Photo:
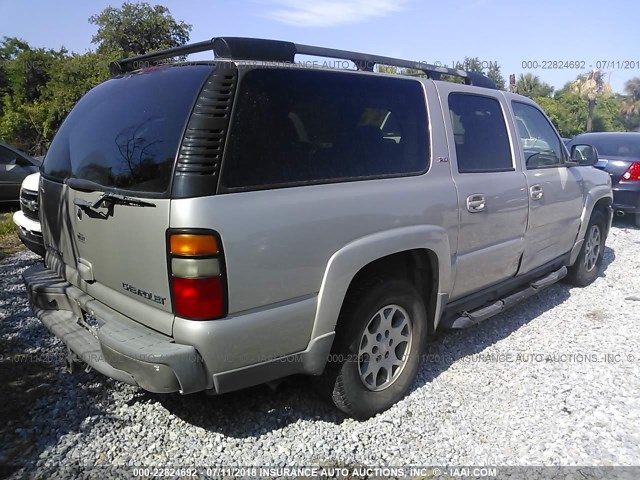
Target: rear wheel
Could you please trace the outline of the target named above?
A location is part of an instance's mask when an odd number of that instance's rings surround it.
[[[593,213],[587,228],[583,244],[575,264],[570,267],[567,279],[570,283],[579,286],[585,286],[590,284],[597,278],[602,261],[605,246],[606,230],[606,220],[604,215],[599,210]]]
[[[351,416],[362,419],[370,417],[385,410],[405,396],[417,374],[422,350],[426,340],[427,329],[425,307],[422,299],[415,287],[407,280],[391,279],[377,281],[347,300],[340,317],[335,347],[324,375],[324,381],[335,405],[341,410]]]

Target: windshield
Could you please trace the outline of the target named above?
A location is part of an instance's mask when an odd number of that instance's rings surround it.
[[[64,181],[70,177],[94,182],[108,189],[117,189],[139,193],[160,194],[167,191],[170,183],[174,162],[187,119],[204,81],[211,72],[211,67],[203,65],[189,65],[157,68],[108,80],[90,91],[80,100],[63,123],[53,141],[44,161],[43,175],[50,179]]]

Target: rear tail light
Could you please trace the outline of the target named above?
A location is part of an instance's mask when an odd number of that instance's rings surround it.
[[[629,167],[622,177],[623,181],[640,181],[640,162],[633,162]]]
[[[193,320],[209,320],[224,317],[227,309],[226,290],[226,279],[224,273],[224,259],[218,235],[213,231],[177,232],[170,231],[168,235],[169,265],[174,311],[177,316]]]

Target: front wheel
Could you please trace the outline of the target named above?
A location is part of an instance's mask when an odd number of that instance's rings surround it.
[[[427,332],[426,314],[423,300],[414,286],[408,281],[391,279],[376,282],[354,298],[348,300],[340,317],[335,347],[324,375],[329,385],[333,402],[340,410],[356,418],[365,419],[385,410],[405,396],[417,374]]]
[[[593,213],[587,228],[583,244],[575,264],[570,267],[567,277],[568,282],[577,286],[585,286],[590,284],[597,278],[602,261],[604,252],[606,235],[606,220],[602,212],[597,211]]]

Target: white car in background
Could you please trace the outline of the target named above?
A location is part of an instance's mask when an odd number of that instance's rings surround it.
[[[24,244],[28,248],[44,258],[45,251],[39,216],[38,190],[40,174],[37,172],[28,176],[23,180],[20,192],[20,207],[22,208],[13,215],[13,221],[18,227],[18,236]]]

